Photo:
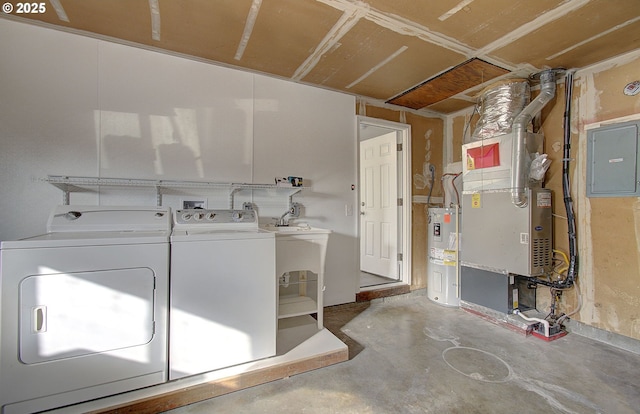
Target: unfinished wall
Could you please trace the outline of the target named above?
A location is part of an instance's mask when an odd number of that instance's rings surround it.
[[[453,163],[462,161],[462,146],[464,143],[464,137],[468,135],[467,129],[472,129],[471,126],[468,126],[467,127],[470,115],[460,116],[454,117],[451,124],[452,126],[452,142],[450,160]]]
[[[582,298],[582,308],[571,318],[592,327],[634,338],[640,340],[640,257],[639,253],[640,227],[639,203],[636,197],[604,198],[586,198],[586,143],[588,130],[600,125],[640,118],[640,96],[627,96],[622,93],[626,84],[640,78],[637,68],[640,63],[640,57],[637,53],[590,68],[579,70],[575,75],[572,105],[572,160],[570,168],[571,192],[575,207],[578,243],[578,284]],[[553,191],[554,201],[554,248],[568,253],[567,216],[562,198],[563,116],[565,101],[563,84],[559,84],[556,97],[542,113],[542,129],[545,136],[545,151],[553,162],[546,176],[546,187]],[[577,291],[573,289],[564,293],[561,299],[562,312],[568,313],[578,307]],[[540,310],[547,310],[550,303],[549,289],[539,287],[537,305]]]
[[[470,107],[451,116],[448,120],[450,126],[447,132],[447,140],[451,142],[450,153],[446,159],[450,163],[462,162],[462,145],[470,140],[470,138],[476,127],[477,122],[479,118],[479,114],[475,111],[473,107]]]
[[[431,174],[429,170],[430,163],[435,166],[435,177],[431,196],[437,199],[443,196],[442,188],[440,180],[443,171],[444,131],[444,123],[443,119],[425,117],[411,112],[399,111],[368,105],[360,104],[358,110],[358,114],[385,120],[405,123],[411,125],[411,136],[412,212],[412,276],[411,289],[425,288],[427,281],[427,213],[428,205],[426,201],[431,188]]]
[[[628,96],[623,94],[623,88],[630,82],[639,80],[640,50],[632,54],[577,72],[576,77],[573,113],[577,115],[572,126],[573,138],[577,144],[574,152],[578,161],[573,166],[576,179],[573,191],[578,203],[577,219],[580,260],[579,277],[584,306],[576,319],[586,324],[640,340],[640,203],[636,197],[610,198],[587,198],[585,181],[586,173],[586,143],[588,130],[601,124],[617,123],[633,119],[640,119],[640,95]]]

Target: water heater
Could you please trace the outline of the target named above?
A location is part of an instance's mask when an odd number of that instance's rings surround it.
[[[459,306],[460,265],[459,254],[460,210],[457,208],[430,208],[428,212],[428,249],[427,278],[427,292],[428,298],[439,304],[447,306]]]

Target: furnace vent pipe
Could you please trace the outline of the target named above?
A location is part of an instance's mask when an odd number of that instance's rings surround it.
[[[511,168],[511,194],[512,204],[521,208],[526,207],[528,203],[526,189],[528,181],[527,160],[528,154],[526,146],[526,131],[527,127],[532,120],[555,95],[556,87],[556,73],[560,70],[556,69],[549,69],[532,75],[533,80],[539,77],[541,85],[541,89],[540,94],[525,107],[515,118],[512,125],[513,138]]]

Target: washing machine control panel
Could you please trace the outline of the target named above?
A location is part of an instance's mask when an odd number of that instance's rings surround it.
[[[49,217],[47,228],[47,233],[74,232],[124,231],[128,232],[139,231],[171,231],[171,209],[164,207],[122,206],[97,206],[75,205],[62,205],[54,208]]]
[[[234,224],[241,226],[258,226],[258,218],[256,212],[252,210],[220,210],[198,209],[184,209],[174,211],[174,223],[176,227],[187,226],[198,226],[214,228],[220,225],[227,227]]]

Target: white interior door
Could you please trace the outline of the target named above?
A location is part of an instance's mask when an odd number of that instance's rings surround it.
[[[360,246],[360,256],[361,270],[370,273],[395,279],[398,278],[397,254],[398,250],[397,242],[398,238],[397,225],[397,154],[396,131],[360,142],[360,227],[361,231]]]

